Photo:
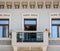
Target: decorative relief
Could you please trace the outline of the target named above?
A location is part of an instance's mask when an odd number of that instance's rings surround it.
[[[0,0],[0,9],[6,8],[9,9],[16,8],[14,9],[24,8],[22,9],[26,8],[24,9],[31,8],[29,9],[41,8],[59,8],[59,4],[60,2],[58,1],[52,1],[54,2],[50,1],[23,1],[19,2],[21,1],[15,2],[10,1],[12,2],[8,1],[9,2],[1,2]]]
[[[7,9],[11,9],[12,7],[12,2],[6,2]]]
[[[59,2],[53,2],[53,8],[58,8],[59,4]]]
[[[51,14],[51,16],[60,16],[60,13],[53,13],[55,14]]]
[[[5,3],[6,2],[0,2],[0,9],[4,9]]]
[[[46,9],[47,8],[51,8],[51,2],[45,2]]]
[[[19,47],[18,46],[17,51],[43,51],[43,48],[41,47]]]
[[[22,8],[27,8],[28,7],[28,3],[29,2],[25,1],[23,2],[22,3]]]
[[[5,13],[1,14],[3,13],[0,13],[0,16],[10,16],[10,14]]]
[[[34,8],[35,8],[36,2],[30,2],[29,4],[31,9]]]
[[[38,16],[38,14],[34,13],[29,14],[31,13],[25,13],[27,14],[23,14],[23,16]]]
[[[19,9],[20,7],[20,2],[14,2],[14,5],[15,9]]]
[[[37,2],[38,9],[39,8],[43,8],[44,3],[42,2]]]

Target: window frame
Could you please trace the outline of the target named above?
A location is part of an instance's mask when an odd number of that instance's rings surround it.
[[[9,36],[9,19],[0,19],[1,20],[5,20],[3,21],[7,20],[8,22],[8,24],[0,24],[0,26],[8,26],[8,38]],[[2,36],[4,39],[4,28],[2,28]]]
[[[52,26],[57,26],[57,38],[59,38],[59,30],[60,24],[52,24],[52,20],[60,20],[60,18],[52,18],[51,21],[51,33],[52,31]]]
[[[24,18],[24,28],[26,25],[29,26],[36,26],[36,30],[26,30],[24,29],[24,31],[36,31],[37,30],[37,19],[35,18]],[[36,22],[36,24],[33,25],[33,24],[25,24],[25,20],[35,20]]]

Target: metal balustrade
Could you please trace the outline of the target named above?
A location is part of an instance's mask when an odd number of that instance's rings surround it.
[[[22,46],[22,45],[27,46],[25,45],[30,46],[28,45],[33,46],[35,46],[35,44],[38,45],[39,46],[43,44],[44,45],[48,45],[48,31],[41,32],[33,31],[12,31],[12,45]],[[32,44],[32,42],[33,42],[33,43]],[[21,43],[22,43],[23,44],[21,44]],[[39,44],[37,44],[37,43],[38,43]]]
[[[43,42],[43,32],[17,32],[17,42]]]

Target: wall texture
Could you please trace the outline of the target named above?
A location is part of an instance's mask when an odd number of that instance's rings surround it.
[[[24,31],[22,26],[23,24],[23,22],[22,17],[23,19],[25,18],[21,15],[24,13],[36,13],[40,16],[34,18],[38,18],[37,23],[37,31],[41,31],[40,32],[45,30],[47,28],[49,31],[50,29],[50,14],[53,13],[60,13],[60,9],[0,9],[0,13],[10,13],[10,17],[8,17],[10,20],[10,30],[23,31]],[[0,18],[7,18],[2,16],[1,16]],[[32,17],[27,17],[30,18]],[[58,18],[58,17],[57,16],[57,18]]]

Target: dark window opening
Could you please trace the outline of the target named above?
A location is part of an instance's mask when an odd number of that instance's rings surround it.
[[[33,25],[25,26],[27,25],[24,26],[26,31],[32,31],[36,30],[36,26],[31,26]]]
[[[35,19],[24,19],[24,30],[27,31],[36,31],[37,29],[37,20]]]

